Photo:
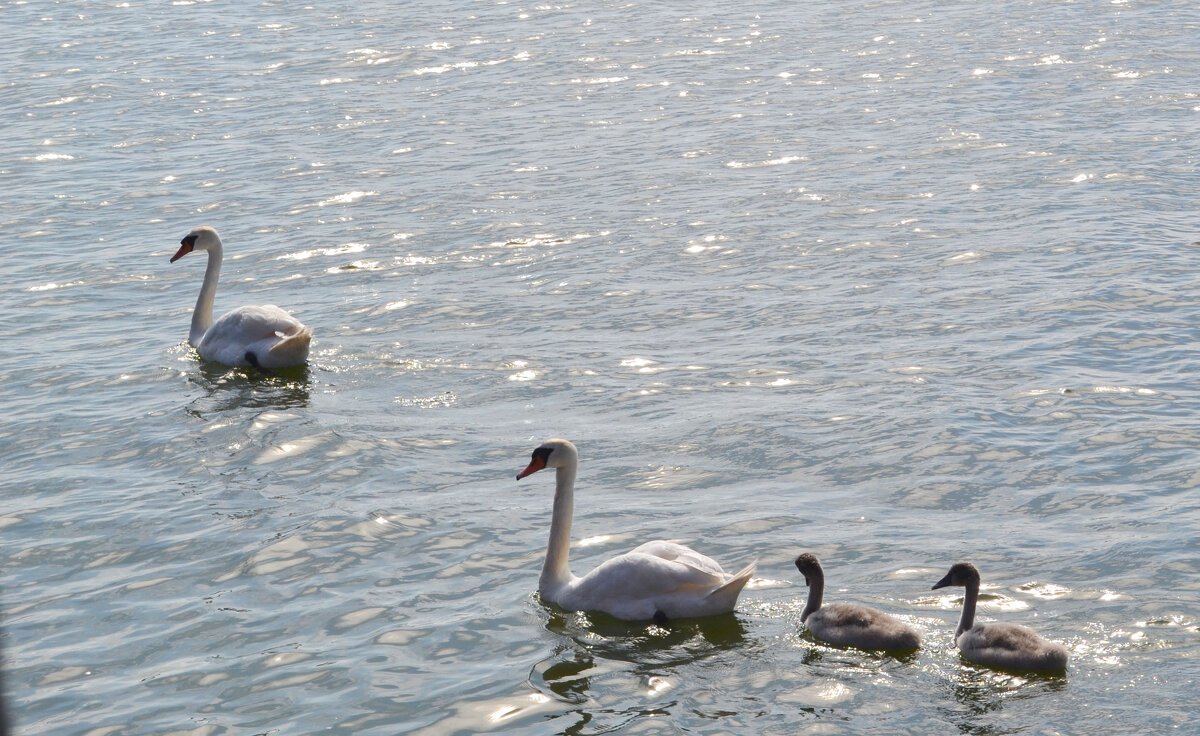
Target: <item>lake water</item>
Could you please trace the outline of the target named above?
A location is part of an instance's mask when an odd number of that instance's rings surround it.
[[[851,2],[549,3],[1,2],[0,388],[3,473],[1,604],[8,708],[18,734],[367,734],[426,733],[980,734],[1195,733],[1200,668],[1200,393],[1198,389],[1200,29],[1192,2]],[[536,599],[554,482],[548,472],[514,482],[539,442],[560,435],[581,447],[573,552],[576,573],[650,538],[682,540],[735,569],[755,559],[759,570],[732,615],[659,627],[555,610]],[[184,341],[205,261],[198,255],[167,263],[181,237],[201,223],[218,227],[227,248],[217,312],[245,303],[279,303],[315,330],[309,369],[276,377],[202,364]],[[983,571],[982,619],[1029,624],[1072,652],[1066,677],[1017,677],[967,665],[951,645],[962,589],[929,590],[956,560],[973,560]],[[881,606],[921,629],[927,646],[907,659],[834,649],[813,641],[799,621],[806,590],[791,561],[804,550],[822,557],[828,598]]]

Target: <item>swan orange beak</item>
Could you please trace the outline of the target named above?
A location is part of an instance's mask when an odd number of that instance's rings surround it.
[[[525,469],[516,476],[516,479],[519,480],[546,467],[546,460],[545,455],[538,453],[532,457],[531,461]]]
[[[186,240],[180,244],[182,245],[170,260],[171,264],[172,263],[186,255],[192,251],[194,246],[193,242],[187,242]]]

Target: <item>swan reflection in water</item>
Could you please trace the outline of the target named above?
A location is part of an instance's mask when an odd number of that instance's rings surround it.
[[[1068,688],[1068,679],[1042,673],[1027,673],[1023,675],[1003,672],[987,668],[968,666],[957,671],[939,685],[939,689],[946,688],[953,705],[939,706],[947,722],[955,724],[960,732],[966,734],[991,733],[994,726],[994,715],[1002,710],[1006,703],[1018,700],[1031,700],[1043,697],[1048,693],[1062,693]]]
[[[624,621],[602,613],[567,612],[554,605],[542,602],[542,608],[550,615],[544,628],[564,640],[554,648],[554,654],[534,666],[529,677],[530,684],[539,691],[565,702],[579,704],[589,701],[592,678],[623,672],[636,677],[649,689],[665,689],[670,684],[663,674],[730,651],[742,650],[747,642],[745,626],[735,613],[674,621],[665,626]]]
[[[211,412],[224,412],[241,408],[252,409],[285,409],[305,407],[310,403],[312,386],[307,365],[275,370],[268,373],[250,368],[230,368],[217,363],[200,361],[198,373],[188,375],[188,380],[202,389],[205,394],[190,402],[187,411],[195,416],[201,417]]]

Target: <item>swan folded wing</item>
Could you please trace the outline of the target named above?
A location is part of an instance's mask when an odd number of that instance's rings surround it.
[[[284,310],[272,304],[262,306],[244,306],[224,314],[206,331],[204,342],[217,339],[233,343],[247,344],[261,340],[274,337],[278,334],[289,335],[305,330],[304,325]]]
[[[609,559],[579,580],[578,589],[587,591],[588,596],[599,600],[614,599],[653,599],[680,593],[692,592],[697,593],[721,586],[726,581],[726,576],[697,568],[677,560],[670,560],[635,550],[628,553]]]
[[[1000,652],[1008,651],[1027,652],[1044,646],[1044,641],[1032,629],[1014,624],[987,624],[976,626],[964,632],[960,637],[959,647],[965,649],[991,649]]]
[[[898,623],[891,617],[880,611],[857,605],[836,603],[824,606],[816,612],[829,625],[840,627],[869,628],[884,623]]]
[[[817,638],[838,646],[850,646],[872,650],[891,650],[914,649],[920,647],[920,636],[918,632],[882,611],[863,606],[839,603],[822,607],[808,619],[809,628]]]
[[[658,540],[641,544],[628,554],[644,554],[653,556],[669,562],[676,562],[693,570],[705,573],[718,579],[717,586],[730,577],[715,560],[686,546],[672,542]]]
[[[957,641],[960,651],[969,659],[984,665],[1017,670],[1030,670],[1051,672],[1065,670],[1069,656],[1067,650],[1060,645],[1046,641],[1029,628],[1012,624],[988,624],[976,626],[962,633]]]

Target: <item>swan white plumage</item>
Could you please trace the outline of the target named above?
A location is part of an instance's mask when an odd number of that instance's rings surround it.
[[[953,565],[945,576],[933,586],[934,590],[949,586],[962,586],[966,588],[961,618],[955,634],[956,644],[965,658],[978,664],[1008,670],[1046,672],[1062,672],[1067,667],[1068,653],[1063,646],[1047,641],[1027,627],[1002,623],[973,624],[980,585],[980,574],[975,566],[967,562],[960,562]]]
[[[578,465],[578,453],[574,444],[564,439],[550,439],[534,450],[529,465],[517,476],[518,480],[544,468],[556,468],[556,487],[547,553],[539,583],[541,597],[569,611],[600,611],[620,619],[632,621],[698,617],[726,613],[734,609],[738,596],[754,571],[753,563],[735,574],[726,573],[717,562],[683,545],[665,541],[652,541],[604,562],[583,577],[576,577],[569,570],[568,561],[573,511],[573,494]]]
[[[223,260],[223,246],[216,230],[206,225],[190,231],[181,241],[181,246],[171,259],[172,263],[195,250],[208,252],[208,260],[203,282],[192,317],[188,341],[204,359],[232,366],[254,366],[262,368],[279,368],[302,365],[306,362],[312,335],[311,330],[284,310],[274,305],[245,306],[229,311],[213,322],[213,304]]]
[[[801,618],[815,637],[825,642],[839,646],[849,646],[870,650],[910,650],[920,648],[920,635],[916,630],[887,614],[876,609],[856,604],[836,603],[822,607],[824,576],[820,563],[814,555],[806,553],[796,557],[795,565],[804,577],[809,589],[808,600]]]

